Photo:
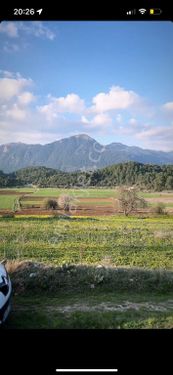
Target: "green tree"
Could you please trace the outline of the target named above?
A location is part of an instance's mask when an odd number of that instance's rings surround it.
[[[166,180],[165,187],[167,190],[172,190],[173,188],[173,176],[168,176]]]
[[[50,210],[50,209],[55,210],[59,209],[58,208],[58,204],[57,200],[51,199],[46,199],[44,202],[44,208]]]
[[[165,186],[165,179],[163,173],[158,173],[158,175],[156,175],[154,182],[154,187],[155,191],[160,191],[164,190]]]

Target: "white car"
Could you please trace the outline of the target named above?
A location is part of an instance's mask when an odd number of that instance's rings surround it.
[[[3,322],[4,323],[8,316],[11,308],[11,301],[12,287],[10,279],[7,271],[5,267],[5,262],[1,262],[0,265],[0,326]]]

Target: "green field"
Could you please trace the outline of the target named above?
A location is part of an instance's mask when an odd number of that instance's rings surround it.
[[[117,196],[117,192],[116,188],[87,188],[81,189],[83,188],[74,189],[48,188],[36,188],[28,187],[30,188],[24,187],[26,188],[8,188],[7,190],[10,195],[10,191],[14,192],[15,191],[21,194],[21,193],[25,193],[29,192],[33,194],[35,196],[58,196],[62,194],[66,194],[73,195],[79,197],[86,198],[84,197],[93,198],[99,197],[104,198],[108,198],[113,196]],[[145,198],[159,198],[157,197],[173,198],[173,192],[169,192],[169,193],[165,191],[166,192],[142,192],[139,194]],[[1,189],[4,190],[6,189]]]
[[[21,217],[9,219],[0,218],[0,256],[10,259],[31,259],[35,261],[39,261],[50,262],[59,265],[63,263],[71,263],[76,264],[80,263],[93,264],[97,265],[109,261],[109,265],[151,268],[173,268],[173,217],[140,218],[117,216],[106,216],[108,217],[86,218],[82,217],[42,218]]]
[[[37,216],[18,216],[11,218],[0,217],[0,258],[8,259],[10,273],[13,285],[13,309],[5,328],[141,328],[173,328],[173,301],[172,297],[173,285],[173,214],[148,217],[140,216],[130,216],[126,217],[121,214],[110,216],[47,216],[38,214]],[[110,201],[105,202],[102,198],[108,198],[117,194],[111,189],[91,189],[84,191],[76,190],[70,191],[72,195],[82,198],[88,198],[88,203],[92,206],[103,205],[112,205]],[[43,199],[49,196],[58,196],[63,193],[68,194],[69,190],[55,189],[40,189],[28,197],[25,203],[32,205],[41,203]],[[0,202],[1,208],[10,208],[17,194],[0,195]],[[160,198],[160,193],[146,193],[148,198]],[[48,267],[44,270],[36,272],[39,264]],[[18,269],[18,263],[30,261],[25,265]],[[16,262],[16,271],[10,268],[11,263]],[[18,194],[29,192],[19,189]],[[90,199],[98,197],[95,201]],[[38,277],[34,278],[35,272]]]
[[[13,207],[14,200],[19,196],[17,195],[0,195],[0,210],[3,209],[12,209]]]
[[[81,205],[80,198],[86,198],[89,202],[82,202],[82,205],[86,206],[88,204],[93,206],[111,206],[113,203],[109,201],[104,201],[101,199],[118,198],[118,191],[115,189],[64,189],[41,188],[37,189],[33,188],[14,188],[12,189],[7,189],[7,195],[1,195],[1,189],[0,192],[0,210],[5,209],[13,210],[13,206],[14,200],[18,197],[23,193],[24,197],[22,201],[23,204],[28,205],[28,209],[29,208],[35,205],[39,205],[42,206],[44,198],[52,197],[56,199],[61,195],[69,195],[76,200],[75,205]],[[173,193],[163,192],[162,193],[156,192],[155,193],[151,192],[140,192],[139,195],[145,199],[149,198],[151,199],[155,198],[159,198],[164,204],[166,208],[172,208],[173,206]],[[154,202],[149,202],[149,206],[154,206],[158,203]],[[15,190],[16,194],[10,194],[10,191],[14,193]],[[33,194],[26,195],[30,192]],[[27,201],[25,201],[25,197],[27,197]],[[92,201],[95,197],[96,201]],[[167,201],[168,197],[171,201]],[[38,196],[38,200],[36,199]]]
[[[14,201],[17,197],[21,196],[21,193],[26,194],[26,192],[33,192],[30,196],[31,198],[28,202],[29,205],[36,204],[40,204],[40,200],[39,197],[45,198],[47,197],[51,197],[58,198],[60,195],[67,194],[73,197],[74,198],[108,198],[114,196],[118,195],[117,194],[114,190],[110,189],[95,189],[97,190],[91,189],[60,189],[42,188],[38,189],[26,188],[18,188],[14,189],[8,189],[9,194],[5,195],[0,195],[0,210],[3,209],[7,209],[12,210]],[[38,197],[38,201],[35,201],[37,200],[32,201],[32,196],[35,197],[39,196]],[[16,192],[16,195],[10,195],[10,190]],[[101,201],[98,204],[104,205],[105,203]],[[94,204],[93,202],[90,204]]]
[[[58,189],[44,188],[40,188],[33,194],[36,196],[57,196],[57,197],[62,194],[67,194],[74,197],[87,198],[108,198],[114,196],[115,192],[113,189]]]

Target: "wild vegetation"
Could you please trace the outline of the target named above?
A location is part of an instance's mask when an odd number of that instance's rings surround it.
[[[54,210],[58,209],[58,204],[57,200],[53,199],[45,199],[43,205],[45,208],[46,209],[50,209]]]
[[[115,215],[117,216],[87,217],[60,216],[50,217],[38,217],[21,216],[10,218],[0,218],[0,257],[10,259],[39,261],[56,265],[69,264],[105,265],[116,267],[139,267],[151,269],[173,269],[173,217],[163,215],[145,218],[141,217]]]
[[[141,189],[148,189],[157,191],[168,190],[173,190],[173,165],[161,165],[145,164],[134,162],[128,162],[114,165],[100,169],[87,171],[83,171],[68,173],[45,167],[33,167],[25,168],[13,173],[7,174],[0,172],[0,187],[10,187],[30,185],[36,185],[39,187],[63,187],[68,188],[85,186],[85,188],[92,187],[111,187],[127,185],[128,186],[136,186]]]
[[[137,212],[138,207],[139,208],[144,208],[147,206],[147,202],[142,198],[138,196],[136,189],[122,187],[119,192],[118,197],[118,201],[120,208],[124,212],[125,216],[128,216],[130,213]]]
[[[55,179],[55,171],[44,168],[34,168],[30,176],[31,168],[16,172],[15,179],[19,172],[17,186],[3,187],[0,191],[0,257],[8,260],[7,264],[13,285],[13,311],[5,328],[148,328],[172,328],[173,324],[173,218],[172,213],[173,195],[171,191],[158,192],[147,190],[139,191],[139,176],[146,177],[145,173],[142,175],[142,165],[128,163],[121,165],[95,171],[69,174],[56,171],[61,187],[39,187]],[[140,170],[134,178],[132,166]],[[74,177],[69,184],[70,175]],[[171,175],[171,165],[168,170]],[[116,181],[118,185],[111,185]]]

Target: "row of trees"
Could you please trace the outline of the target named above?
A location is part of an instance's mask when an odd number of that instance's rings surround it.
[[[118,199],[119,209],[123,212],[125,216],[128,216],[129,214],[137,212],[139,209],[146,208],[148,205],[145,199],[144,199],[138,195],[138,191],[134,188],[123,187],[119,189]],[[57,200],[53,199],[46,199],[44,203],[44,208],[48,210],[55,210],[62,209],[66,211],[67,212],[69,212],[72,207],[73,209],[74,202],[74,198],[68,195],[61,195]],[[155,208],[154,206],[153,212],[157,214],[163,214],[165,213],[164,208],[165,208],[163,204],[159,203]]]

